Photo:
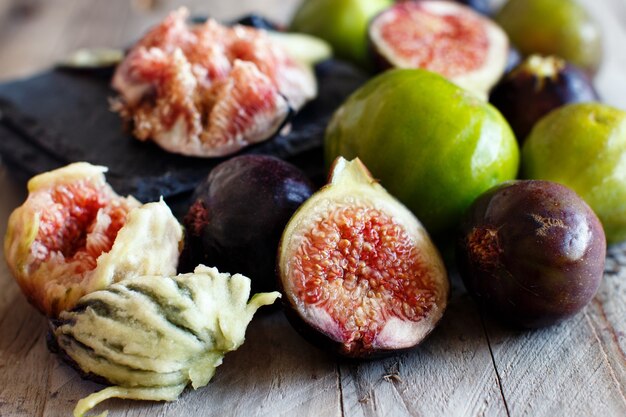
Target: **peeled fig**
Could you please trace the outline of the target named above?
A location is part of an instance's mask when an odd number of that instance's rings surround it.
[[[313,343],[349,357],[363,358],[380,355],[416,346],[434,329],[446,308],[449,289],[449,283],[443,262],[425,230],[411,212],[388,193],[373,178],[358,158],[350,162],[339,157],[331,170],[329,183],[304,203],[289,222],[283,234],[279,251],[278,269],[288,319],[301,334]]]
[[[79,401],[74,411],[74,416],[80,417],[104,400],[115,397],[129,399],[174,401],[189,383],[195,389],[207,385],[225,354],[238,348],[244,341],[246,329],[258,307],[274,303],[279,292],[256,294],[250,300],[250,279],[238,274],[231,276],[201,265],[191,274],[183,274],[172,278],[163,276],[145,276],[130,278],[82,297],[73,311],[65,311],[52,324],[52,337],[60,354],[82,373],[90,377],[106,381],[112,385]]]
[[[106,168],[82,162],[74,164],[33,177],[28,183],[29,196],[24,204],[16,209],[10,216],[4,244],[4,251],[8,266],[29,302],[45,315],[55,317],[62,311],[72,308],[83,295],[103,288],[123,278],[135,275],[175,273],[179,252],[179,243],[182,239],[182,229],[164,202],[142,205],[131,196],[125,198],[116,194],[106,182],[103,174]]]
[[[231,159],[215,167],[204,182],[198,186],[192,198],[193,203],[184,219],[186,230],[185,243],[180,262],[180,272],[192,271],[198,264],[217,266],[221,271],[238,272],[250,277],[255,292],[276,289],[276,254],[280,238],[287,223],[295,211],[314,192],[314,187],[304,173],[294,166],[274,157],[259,155],[243,155]]]
[[[490,102],[497,107],[510,124],[519,142],[523,142],[539,119],[558,107],[569,103],[599,101],[599,97],[586,73],[580,69],[555,56],[542,57],[536,54],[527,58],[518,66],[506,75],[493,89],[490,96]]]
[[[188,11],[182,7],[149,31],[131,50],[117,69],[111,85],[120,93],[113,107],[132,128],[134,136],[141,141],[152,140],[167,151],[192,156],[213,157],[231,154],[245,147],[268,139],[277,133],[293,111],[297,111],[317,94],[317,83],[310,64],[301,62],[270,37],[266,31],[242,25],[224,26],[211,19],[202,24],[187,24]]]
[[[493,22],[469,8],[454,2],[433,1],[413,1],[398,3],[380,13],[370,22],[368,34],[375,60],[382,70],[390,67],[403,68],[420,68],[439,73],[458,85],[482,97],[486,97],[490,88],[500,79],[506,67],[509,43],[506,34]]]
[[[511,181],[495,187],[478,198],[469,210],[462,225],[457,248],[459,270],[469,294],[499,317],[519,326],[533,328],[554,324],[580,311],[595,295],[603,275],[606,250],[605,235],[599,220],[589,206],[572,190],[562,185],[546,181]]]

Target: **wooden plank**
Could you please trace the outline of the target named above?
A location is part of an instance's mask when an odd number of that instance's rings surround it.
[[[378,416],[502,416],[508,413],[501,393],[486,339],[476,306],[461,287],[459,279],[456,275],[453,279],[453,294],[447,311],[441,323],[430,337],[419,347],[406,353],[380,361],[341,365],[343,408],[345,416],[365,417]]]
[[[626,283],[624,279],[626,260],[626,245],[611,248],[607,266],[607,272],[598,294],[593,301],[584,311],[573,318],[557,326],[532,332],[514,332],[486,317],[489,342],[493,351],[495,364],[501,377],[503,391],[510,408],[511,415],[562,416],[587,415],[620,416],[626,415],[626,320]],[[602,25],[605,48],[605,57],[595,82],[602,98],[609,104],[626,109],[626,57],[623,47],[626,42],[626,21],[621,19],[626,11],[625,5],[621,0],[602,2],[591,0],[580,1]]]
[[[156,417],[201,415],[206,416],[248,416],[252,415],[305,416],[321,415],[332,417],[341,415],[335,363],[333,359],[310,346],[295,333],[280,311],[266,312],[261,311],[249,327],[244,345],[238,350],[227,355],[210,384],[195,391],[190,389],[184,392],[179,401],[168,403],[142,402],[122,400],[107,401],[94,411],[110,410],[111,416],[152,416]],[[78,399],[104,387],[82,379],[74,371],[54,357],[43,352],[38,361],[50,364],[47,390],[37,389],[39,399],[47,398],[43,406],[43,416],[66,416]],[[40,343],[39,350],[46,350]]]
[[[589,415],[614,416],[626,416],[626,399],[623,394],[626,381],[626,368],[623,353],[623,347],[612,324],[599,312],[604,308],[601,301],[610,287],[621,286],[622,297],[625,287],[623,277],[614,275],[606,277],[599,297],[585,310],[573,318],[559,325],[535,331],[513,331],[488,318],[486,320],[489,337],[504,393],[510,408],[511,415],[556,416],[585,416]],[[612,293],[610,297],[619,307],[610,311],[624,311],[624,299]]]

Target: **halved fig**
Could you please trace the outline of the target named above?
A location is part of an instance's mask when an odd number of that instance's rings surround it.
[[[457,3],[442,1],[410,1],[396,4],[382,12],[371,21],[368,33],[373,54],[379,68],[384,69],[391,67],[404,68],[422,68],[441,74],[456,84],[485,98],[489,90],[501,77],[506,67],[508,52],[508,38],[502,29],[490,20],[471,9]]]
[[[171,14],[161,23],[149,31],[132,49],[116,71],[111,85],[121,94],[112,106],[133,128],[134,135],[140,140],[152,140],[168,151],[192,156],[215,157],[231,154],[246,146],[268,139],[274,135],[286,121],[289,115],[317,95],[316,79],[309,64],[301,62],[265,31],[240,25],[224,26],[211,19],[201,24],[187,24],[188,11],[182,8]]]
[[[29,195],[26,201],[11,214],[4,244],[5,257],[11,271],[29,302],[45,315],[55,317],[62,311],[72,308],[80,297],[128,276],[154,274],[175,274],[181,238],[182,229],[164,202],[142,205],[131,196],[123,197],[116,194],[106,182],[103,174],[106,168],[81,162],[33,177],[28,184]]]
[[[297,330],[310,341],[345,356],[361,358],[381,355],[417,345],[432,331],[442,316],[447,304],[449,285],[445,268],[440,256],[424,228],[409,210],[389,194],[373,178],[358,158],[350,162],[340,157],[331,169],[330,182],[303,204],[289,222],[283,234],[279,251],[278,270],[283,291],[287,317]]]

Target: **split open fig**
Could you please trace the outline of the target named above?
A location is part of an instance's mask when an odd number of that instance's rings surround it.
[[[416,346],[433,330],[441,318],[447,304],[449,284],[443,261],[424,228],[413,214],[376,182],[358,158],[351,161],[339,157],[331,168],[330,182],[303,204],[289,222],[283,234],[279,251],[278,269],[288,319],[301,334],[314,344],[348,357],[363,358],[382,355]]]
[[[425,0],[398,3],[379,14],[370,23],[368,33],[371,47],[375,61],[380,69],[394,68],[420,68],[439,73],[461,87],[474,92],[481,97],[486,97],[490,88],[499,80],[505,70],[508,54],[508,38],[502,29],[490,20],[470,8],[454,2]]]
[[[55,317],[62,311],[72,308],[81,296],[103,288],[121,279],[137,275],[174,275],[177,266],[182,229],[164,201],[142,205],[131,196],[127,197],[118,196],[106,182],[103,174],[106,168],[82,162],[73,164],[33,177],[28,183],[29,196],[26,201],[10,215],[4,245],[4,252],[8,266],[29,302],[45,315]]]

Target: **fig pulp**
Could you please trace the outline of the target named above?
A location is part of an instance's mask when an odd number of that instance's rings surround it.
[[[83,163],[75,163],[65,167],[33,177],[28,183],[29,196],[24,204],[16,209],[10,216],[4,244],[5,257],[11,271],[30,303],[43,313],[52,317],[72,307],[81,296],[133,275],[175,274],[179,253],[179,243],[182,239],[182,229],[164,202],[141,205],[132,197],[122,197],[116,194],[106,182],[103,174],[106,168]]]
[[[250,277],[255,292],[276,289],[276,276],[275,269],[277,248],[283,229],[295,211],[314,192],[314,187],[305,175],[296,167],[274,157],[258,155],[246,155],[233,158],[215,167],[204,182],[198,186],[192,199],[193,203],[184,219],[186,230],[185,243],[180,262],[180,271],[190,273],[199,263],[218,267],[221,271],[238,272]]]
[[[490,96],[490,102],[499,109],[511,126],[519,142],[522,143],[538,120],[556,108],[569,103],[599,101],[599,98],[587,74],[580,69],[555,56],[543,57],[538,55],[534,55],[529,57],[505,76],[493,89]]]
[[[359,159],[349,162],[339,157],[331,170],[329,183],[304,203],[289,222],[283,234],[279,251],[278,268],[288,319],[301,334],[314,343],[349,357],[369,357],[412,347],[420,343],[434,328],[442,316],[447,303],[449,285],[443,262],[425,230],[410,211],[385,191],[371,176]]]
[[[188,14],[187,9],[179,9],[149,31],[130,51],[115,73],[112,85],[121,95],[113,104],[124,120],[132,124],[134,137],[143,141],[151,139],[167,151],[186,155],[210,157],[231,154],[249,145],[269,139],[281,128],[293,110],[297,110],[317,95],[316,79],[309,64],[300,62],[269,37],[266,31],[240,25],[224,26],[211,19],[202,24],[189,25],[186,21]]]
[[[511,181],[495,187],[479,197],[470,208],[462,225],[457,248],[459,270],[468,291],[480,303],[502,318],[519,326],[534,328],[553,324],[580,311],[595,295],[603,275],[606,250],[605,235],[599,220],[587,204],[572,190],[562,185],[546,181]]]
[[[504,32],[493,22],[469,8],[453,2],[435,1],[410,1],[396,4],[380,13],[371,21],[368,33],[372,49],[379,68],[420,68],[439,73],[456,84],[485,98],[491,88],[503,74],[506,66],[508,53],[508,39]]]

